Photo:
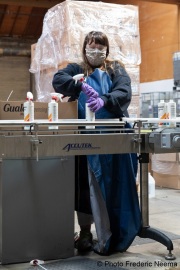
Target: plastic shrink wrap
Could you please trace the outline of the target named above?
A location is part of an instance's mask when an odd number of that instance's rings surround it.
[[[167,175],[180,175],[180,166],[179,153],[170,153],[166,154],[154,154],[151,156],[151,160],[152,164],[151,163],[152,168],[152,172],[153,171],[160,174]]]
[[[124,63],[131,78],[134,94],[137,95],[139,87],[139,68],[138,66],[141,62],[139,28],[138,7],[130,5],[122,5],[99,2],[77,1],[65,1],[48,10],[44,17],[42,34],[35,46],[30,68],[30,72],[35,73],[35,85],[37,100],[44,102],[49,102],[50,98],[50,93],[54,91],[52,87],[52,79],[54,74],[58,69],[63,67],[69,62],[73,62],[80,63],[82,60],[82,44],[87,33],[93,30],[102,31],[107,35],[110,42],[110,53],[109,58],[115,60],[119,60]]]

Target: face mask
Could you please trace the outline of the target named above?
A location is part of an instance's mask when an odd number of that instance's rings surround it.
[[[101,66],[106,58],[106,49],[100,50],[96,48],[94,49],[90,48],[86,48],[86,56],[88,61],[91,66],[96,67]]]

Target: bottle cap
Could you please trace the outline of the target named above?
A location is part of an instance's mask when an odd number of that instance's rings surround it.
[[[59,101],[60,99],[60,94],[58,93],[53,92],[55,93],[51,93],[51,96],[52,100]]]
[[[33,94],[31,92],[27,92],[27,98],[25,99],[29,100],[33,100]]]

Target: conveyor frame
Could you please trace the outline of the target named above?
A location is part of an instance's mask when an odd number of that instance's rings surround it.
[[[175,259],[175,257],[172,253],[173,247],[172,241],[165,235],[149,226],[149,212],[148,189],[148,173],[149,153],[155,153],[156,149],[152,148],[149,143],[149,134],[152,132],[142,132],[142,123],[139,119],[137,122],[137,128],[124,129],[125,122],[121,120],[117,119],[116,120],[106,121],[100,121],[90,122],[83,120],[67,120],[50,123],[43,120],[30,123],[24,123],[24,121],[15,121],[10,123],[5,121],[0,121],[1,132],[0,139],[1,159],[18,158],[36,158],[37,161],[43,157],[75,156],[76,155],[105,154],[128,153],[139,153],[140,173],[140,204],[142,216],[142,227],[139,236],[143,238],[150,238],[155,240],[166,246],[169,253],[165,258],[169,260]],[[179,149],[162,149],[158,148],[158,153],[166,153],[179,152]],[[59,129],[49,130],[48,126],[58,125]],[[29,131],[23,129],[25,125],[29,127]],[[96,125],[96,129],[92,128]]]

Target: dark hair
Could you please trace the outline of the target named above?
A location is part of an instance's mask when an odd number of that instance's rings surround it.
[[[96,44],[100,44],[107,47],[106,58],[109,54],[109,42],[107,36],[103,33],[99,31],[92,31],[90,32],[86,35],[86,36],[84,40],[82,51],[83,55],[83,60],[84,58],[85,63],[87,63],[87,60],[85,55],[86,55],[85,51],[87,43],[88,44],[92,44],[94,42]]]

